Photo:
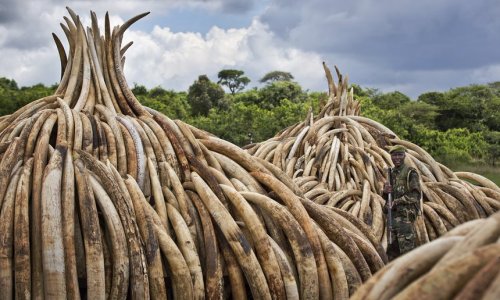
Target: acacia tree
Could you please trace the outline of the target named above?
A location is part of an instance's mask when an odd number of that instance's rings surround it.
[[[251,81],[248,77],[244,76],[244,71],[232,69],[223,69],[218,74],[219,81],[217,83],[222,85],[227,86],[233,96],[237,92],[243,90],[246,85]]]
[[[294,78],[292,74],[288,72],[280,71],[273,71],[264,75],[259,81],[259,82],[264,83],[268,82],[285,81],[290,81]]]

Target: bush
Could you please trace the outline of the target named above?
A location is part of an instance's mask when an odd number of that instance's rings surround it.
[[[427,151],[436,159],[446,164],[459,162],[464,163],[469,163],[475,160],[482,160],[487,158],[489,144],[486,141],[483,133],[479,132],[471,133],[468,129],[460,128],[450,129],[444,132],[436,130],[428,129],[424,127],[420,127],[418,133],[419,133],[414,142]]]

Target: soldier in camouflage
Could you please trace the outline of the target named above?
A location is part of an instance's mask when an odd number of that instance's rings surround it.
[[[392,207],[384,206],[384,213],[387,213],[388,208],[392,210],[392,234],[394,238],[392,244],[388,245],[387,252],[389,260],[394,259],[401,255],[414,249],[417,245],[417,238],[415,226],[415,221],[420,211],[420,206],[421,190],[418,173],[414,168],[407,166],[404,162],[406,154],[406,148],[400,145],[392,147],[389,151],[394,167],[392,170],[392,183],[386,182],[384,186],[383,195],[386,200],[389,193],[393,193]]]

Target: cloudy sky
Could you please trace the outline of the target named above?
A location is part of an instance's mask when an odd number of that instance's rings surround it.
[[[58,82],[60,74],[59,57],[50,33],[55,32],[63,41],[65,36],[59,25],[68,14],[64,7],[69,6],[89,25],[90,10],[95,11],[102,22],[106,10],[110,13],[112,25],[118,25],[139,13],[150,11],[149,15],[135,24],[125,33],[124,42],[135,41],[126,54],[125,73],[130,86],[137,82],[149,88],[157,86],[178,91],[185,90],[203,73],[216,82],[218,71],[229,68],[243,70],[252,81],[250,86],[258,86],[258,80],[266,73],[276,70],[290,72],[304,89],[315,91],[327,91],[327,86],[321,63],[325,61],[331,67],[336,64],[343,73],[349,75],[350,82],[387,92],[398,90],[415,99],[421,93],[431,91],[445,91],[451,88],[476,83],[481,84],[500,80],[500,6],[497,0],[359,0],[355,1],[335,0],[189,0],[103,1],[72,1],[42,0],[34,1],[0,0],[0,76],[16,80],[21,87],[40,83],[50,85]]]

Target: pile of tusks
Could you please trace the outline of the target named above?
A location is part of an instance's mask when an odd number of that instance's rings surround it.
[[[500,188],[494,183],[481,175],[468,172],[454,172],[438,162],[422,148],[410,142],[400,139],[387,127],[371,119],[359,116],[360,104],[353,98],[353,90],[348,90],[347,79],[336,69],[339,83],[335,84],[329,68],[324,64],[329,90],[329,100],[316,117],[310,112],[304,121],[288,127],[269,140],[256,144],[246,146],[247,151],[258,159],[271,163],[291,177],[307,198],[318,204],[341,209],[348,212],[371,227],[377,239],[386,247],[385,219],[382,208],[385,203],[381,196],[383,185],[387,177],[387,168],[393,165],[386,148],[393,145],[403,145],[408,149],[406,163],[417,170],[420,176],[423,195],[422,200],[423,213],[417,219],[417,230],[420,244],[433,240],[460,224],[470,220],[489,216],[500,209]]]
[[[343,210],[318,204],[305,198],[298,185],[280,169],[267,161],[256,159],[242,149],[203,131],[142,106],[128,87],[123,72],[124,54],[130,43],[122,47],[123,32],[145,13],[111,29],[107,14],[104,35],[100,33],[94,12],[91,27],[85,29],[76,14],[68,8],[70,16],[62,26],[69,43],[68,53],[54,34],[62,65],[61,82],[54,95],[37,100],[0,119],[0,286],[2,297],[22,299],[147,299],[202,299],[245,298],[268,299],[346,299],[365,281],[385,265],[386,257],[378,238],[367,225]]]
[[[478,219],[461,224],[437,239],[410,252],[393,261],[378,272],[360,287],[351,298],[356,300],[361,299],[365,300],[372,299],[382,300],[387,299],[477,299],[492,300],[500,298],[500,211],[485,219]]]

